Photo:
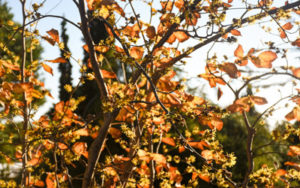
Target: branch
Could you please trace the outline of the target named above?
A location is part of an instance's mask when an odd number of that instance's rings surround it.
[[[250,23],[253,19],[254,16],[256,20],[266,17],[266,16],[276,14],[278,11],[283,10],[287,10],[295,7],[300,6],[300,1],[297,1],[297,2],[289,4],[286,5],[269,11],[245,18],[241,20],[241,24],[239,25],[232,24],[226,29],[223,32],[221,31],[217,34],[200,43],[199,43],[186,51],[180,55],[174,58],[169,62],[167,67],[169,67],[175,64],[175,63],[188,56],[192,53],[196,51],[198,49],[212,42],[217,40],[225,34],[230,32],[230,31],[234,29],[239,28],[244,24],[246,23]],[[161,74],[160,72],[164,70],[165,69],[161,69],[161,70],[156,72],[153,76],[157,74]]]
[[[28,105],[26,98],[26,93],[24,90],[22,99],[24,105],[23,108],[23,125],[21,133],[22,151],[22,177],[21,184],[24,188],[25,187],[30,183],[29,173],[26,166],[27,166],[28,158],[28,142],[27,144],[28,138],[28,134],[27,134],[29,122]],[[21,62],[21,73],[20,71],[21,77],[21,83],[25,83],[26,81],[25,71],[26,69],[26,36],[25,32],[26,18],[26,10],[25,8],[26,0],[20,0],[20,1],[22,5],[22,11],[23,21],[22,25],[23,25],[21,32],[22,41]],[[26,181],[28,178],[28,182]]]
[[[247,138],[247,147],[246,152],[248,164],[248,169],[244,177],[243,183],[242,186],[244,188],[246,188],[249,181],[249,176],[252,172],[254,168],[254,160],[252,148],[254,138],[255,134],[255,130],[251,125],[248,119],[246,112],[243,112],[243,119],[247,128],[248,133]]]

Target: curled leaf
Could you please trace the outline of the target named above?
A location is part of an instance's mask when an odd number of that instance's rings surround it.
[[[53,60],[44,60],[52,63],[67,63],[67,60],[65,58],[59,57]]]
[[[48,31],[47,32],[56,43],[57,43],[61,42],[59,40],[59,34],[57,30],[53,29],[52,29]]]

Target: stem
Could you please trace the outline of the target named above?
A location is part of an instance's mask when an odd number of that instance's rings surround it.
[[[248,119],[246,112],[243,112],[243,117],[245,124],[247,128],[248,133],[247,138],[247,147],[246,151],[248,164],[248,169],[245,175],[242,185],[243,188],[246,188],[248,183],[249,183],[249,176],[252,172],[254,167],[254,158],[252,149],[253,145],[253,142],[255,134],[255,130],[251,125]]]
[[[24,102],[23,111],[23,121],[24,119],[21,137],[22,147],[22,178],[21,183],[22,187],[27,187],[27,182],[29,186],[30,181],[29,174],[26,167],[28,159],[28,155],[27,140],[28,138],[27,133],[29,117],[28,112],[28,106],[26,98],[26,92],[23,92],[23,104]],[[22,53],[21,70],[21,83],[25,83],[26,81],[25,75],[26,57],[26,44],[25,27],[23,27],[22,30],[21,34],[22,40]],[[26,24],[26,13],[25,6],[26,0],[20,0],[20,1],[22,5],[22,12],[23,20],[22,25],[25,26]],[[25,181],[28,179],[28,182]]]

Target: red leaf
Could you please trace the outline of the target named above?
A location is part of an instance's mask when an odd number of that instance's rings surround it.
[[[44,60],[46,61],[54,63],[67,63],[67,60],[65,58],[59,57],[53,60]]]
[[[162,140],[162,142],[171,146],[176,146],[175,140],[173,138],[169,138],[166,137],[162,138],[161,142]]]
[[[53,76],[53,71],[51,67],[43,63],[41,64],[44,70],[49,73]]]
[[[53,29],[52,29],[48,31],[47,32],[55,42],[59,43],[59,35],[57,30]]]
[[[230,31],[232,35],[238,36],[242,36],[241,35],[240,31],[239,31],[235,29],[234,29]]]

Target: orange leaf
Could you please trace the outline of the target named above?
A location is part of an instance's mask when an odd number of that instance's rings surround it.
[[[217,118],[213,117],[208,125],[209,126],[212,128],[212,127],[217,129],[218,131],[222,130],[223,126],[223,121]]]
[[[112,127],[110,127],[108,131],[108,132],[112,137],[112,138],[116,139],[121,137],[122,133],[119,129]]]
[[[62,150],[64,150],[68,149],[68,146],[66,144],[58,142],[58,148]]]
[[[300,146],[293,145],[295,146],[289,146],[289,148],[288,155],[291,156],[299,156],[300,154]]]
[[[151,26],[149,26],[146,30],[146,34],[149,39],[153,39],[156,35],[155,27]]]
[[[287,174],[286,170],[282,169],[278,169],[275,174],[276,174],[277,177],[283,176],[283,175]]]
[[[74,136],[89,136],[89,133],[87,128],[83,128],[79,129],[74,132],[73,133]]]
[[[155,162],[159,164],[166,164],[167,163],[166,158],[164,155],[155,153],[151,153],[150,155]]]
[[[55,105],[55,111],[59,113],[63,113],[64,107],[64,102],[62,101],[58,103]]]
[[[57,30],[53,29],[52,29],[48,31],[47,32],[55,42],[59,43],[59,35]]]
[[[178,32],[174,32],[175,37],[176,37],[179,42],[183,42],[189,39],[189,37],[185,32],[181,31],[176,31]]]
[[[230,31],[232,35],[238,36],[242,36],[241,35],[240,31],[239,31],[235,29],[234,29]]]
[[[205,147],[209,147],[209,146],[206,141],[195,142],[191,141],[187,143],[192,147],[202,150],[204,150],[204,145]]]
[[[53,71],[51,67],[43,63],[41,64],[44,70],[49,73],[53,76]]]
[[[292,111],[288,113],[285,117],[287,120],[287,121],[291,121],[291,120],[295,119],[294,113],[293,109]]]
[[[239,44],[235,51],[234,52],[234,56],[240,58],[240,59],[243,58],[244,54],[244,51],[242,45]]]
[[[183,146],[181,146],[178,148],[179,152],[180,153],[181,153],[185,151],[185,147]]]
[[[207,160],[212,160],[214,157],[213,151],[209,150],[203,150],[201,153],[202,157],[206,159]]]
[[[84,155],[86,153],[87,149],[87,143],[83,142],[76,142],[72,147],[73,152],[78,155]]]
[[[289,30],[293,28],[293,25],[289,22],[285,24],[281,27],[285,30]]]
[[[101,69],[101,71],[103,78],[109,78],[114,79],[112,78],[117,78],[116,74],[113,72],[111,72]]]
[[[138,59],[142,59],[144,52],[144,48],[142,47],[132,47],[129,52],[130,52],[130,54],[133,58]]]
[[[251,96],[250,98],[254,103],[258,105],[262,105],[267,104],[267,100],[265,98],[256,96]]]
[[[199,174],[199,178],[209,183],[210,181],[210,177],[206,175]]]
[[[46,182],[47,188],[56,188],[56,181],[54,176],[50,173],[48,173],[46,180]]]
[[[293,162],[288,161],[283,164],[287,166],[292,166],[299,170],[300,170],[300,164]]]
[[[175,2],[175,6],[180,10],[184,7],[184,0],[178,0]]]
[[[59,57],[53,60],[44,60],[46,61],[54,63],[67,63],[67,60],[65,58]]]
[[[171,11],[173,6],[173,2],[171,1],[161,1],[160,4],[161,2],[162,9],[169,11]]]
[[[175,33],[171,34],[167,41],[169,44],[173,44],[175,42],[176,38]]]
[[[173,146],[176,146],[175,140],[173,138],[169,138],[165,137],[164,138],[163,137],[161,141],[166,144]]]
[[[20,69],[18,65],[14,65],[10,63],[9,63],[6,61],[0,60],[1,64],[7,68],[8,68],[12,70],[19,71]]]
[[[115,12],[116,12],[123,17],[125,17],[125,13],[123,9],[116,3],[114,3],[113,6]]]
[[[283,39],[287,37],[286,33],[280,28],[279,29],[280,33],[280,37]]]
[[[300,68],[295,68],[297,69],[292,69],[293,75],[299,78],[300,78]]]
[[[292,43],[293,46],[297,46],[300,47],[300,38],[298,39],[293,42]]]
[[[255,57],[251,56],[251,58],[250,58],[252,62],[256,67],[261,68],[272,68],[272,62],[277,59],[277,54],[274,52],[270,51],[266,51],[261,53],[257,56],[259,57]]]
[[[53,46],[55,45],[55,41],[51,38],[47,36],[43,36],[41,37]]]

